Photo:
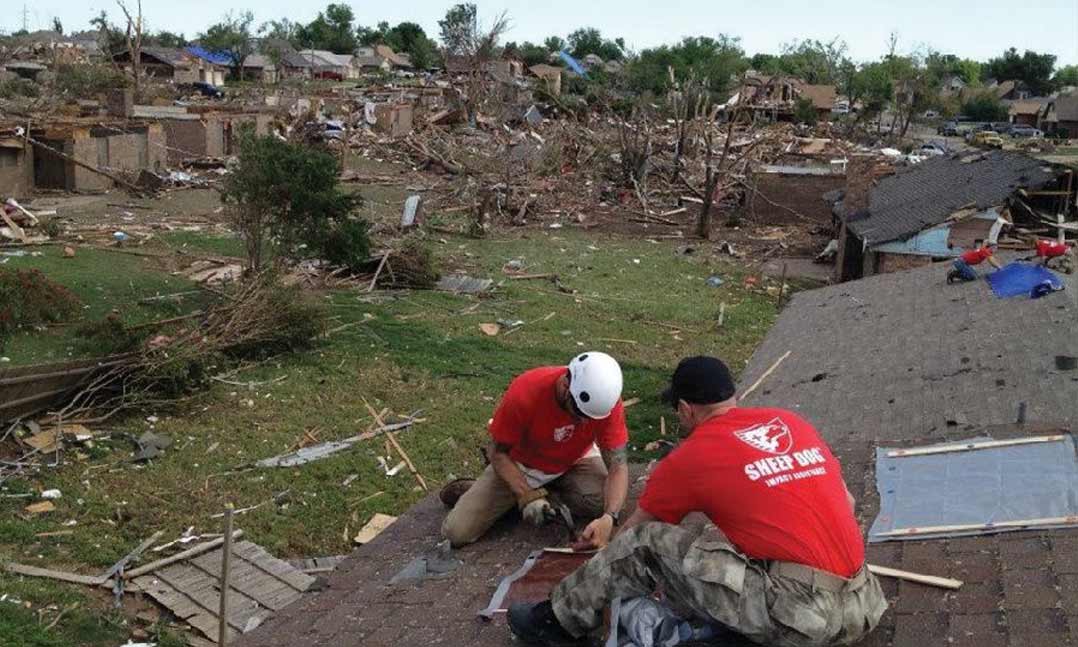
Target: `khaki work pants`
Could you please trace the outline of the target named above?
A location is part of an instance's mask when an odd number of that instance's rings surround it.
[[[483,473],[449,512],[442,525],[442,533],[455,548],[476,541],[501,517],[516,506],[516,498],[504,482],[494,471],[493,466],[487,466]],[[566,472],[544,487],[557,495],[561,502],[567,505],[574,517],[574,521],[589,521],[603,513],[603,491],[607,470],[601,458],[596,456],[580,460]]]
[[[746,558],[713,525],[701,533],[665,523],[654,522],[635,526],[618,535],[607,547],[565,579],[555,589],[551,598],[553,609],[561,625],[572,634],[580,637],[601,626],[603,610],[616,598],[629,599],[662,591],[673,607],[690,611],[696,618],[721,624],[755,642],[780,647],[813,647],[851,644],[873,629],[888,605],[876,578],[866,570],[837,591],[817,586],[777,573],[767,563]]]

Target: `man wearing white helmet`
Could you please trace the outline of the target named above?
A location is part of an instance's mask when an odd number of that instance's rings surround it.
[[[442,533],[455,547],[474,542],[515,505],[527,521],[539,526],[556,516],[548,497],[555,492],[577,519],[593,519],[581,534],[581,542],[602,548],[609,540],[627,496],[628,482],[626,447],[628,436],[621,399],[622,375],[616,360],[603,352],[587,352],[574,357],[567,366],[550,366],[531,369],[515,378],[505,393],[488,428],[494,443],[489,467],[455,502],[443,495],[443,500],[452,507],[443,524]]]

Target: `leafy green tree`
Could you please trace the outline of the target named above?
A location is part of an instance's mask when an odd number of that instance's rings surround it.
[[[99,35],[98,39],[103,52],[110,58],[125,51],[127,47],[126,40],[124,32],[115,25],[109,22],[108,15],[103,9],[97,16],[90,20],[90,25],[97,29]]]
[[[784,45],[782,55],[778,58],[779,69],[782,73],[797,77],[810,84],[833,84],[839,81],[841,65],[846,59],[847,44],[838,37],[826,43],[816,40],[807,40],[797,41]]]
[[[992,91],[975,94],[962,105],[962,114],[976,121],[1005,121],[1008,116],[1008,110]]]
[[[300,25],[287,18],[283,18],[279,20],[272,20],[264,23],[259,27],[258,31],[266,40],[279,42],[287,42],[293,45],[297,45],[296,35]]]
[[[383,42],[388,45],[396,52],[408,54],[414,66],[418,69],[426,69],[435,65],[438,55],[436,43],[427,36],[421,26],[413,22],[403,22],[384,32]],[[380,28],[387,23],[381,23]]]
[[[883,62],[874,62],[862,66],[852,75],[847,92],[852,107],[859,100],[862,104],[862,118],[867,118],[879,114],[891,101],[894,95],[894,86],[887,67]]]
[[[525,41],[518,49],[518,55],[525,64],[530,67],[539,64],[549,62],[551,51],[544,46]]]
[[[471,3],[456,4],[448,10],[444,18],[439,21],[440,37],[447,53],[457,55],[470,54],[478,35],[478,25],[476,5]]]
[[[328,152],[284,141],[272,136],[256,136],[251,129],[245,129],[239,139],[239,165],[225,179],[221,196],[244,240],[249,271],[256,272],[263,268],[265,253],[271,244],[275,246],[277,258],[286,259],[312,253],[355,269],[367,258],[369,251],[366,222],[353,217],[358,198],[342,191],[339,185],[340,162]]]
[[[971,59],[961,59],[956,66],[955,72],[967,85],[976,85],[981,81],[982,69],[982,63]]]
[[[306,25],[300,25],[296,30],[295,38],[302,47],[327,50],[340,54],[352,53],[357,48],[357,39],[354,25],[354,13],[349,5],[331,3],[311,22]]]
[[[363,26],[357,27],[356,37],[359,44],[365,46],[373,46],[385,42],[386,34],[390,28],[388,21],[382,21],[374,28]]]
[[[1039,54],[1028,49],[1020,56],[1015,48],[1011,47],[999,57],[991,59],[983,66],[984,77],[994,79],[1000,82],[1011,80],[1023,81],[1035,95],[1040,95],[1048,94],[1052,88],[1051,78],[1056,58],[1053,54]]]
[[[201,45],[208,50],[222,52],[228,56],[232,64],[233,72],[243,81],[243,63],[254,50],[251,28],[254,19],[253,12],[247,11],[238,14],[228,13],[222,22],[212,25],[200,38]]]
[[[781,71],[779,58],[774,55],[765,53],[757,53],[751,58],[749,62],[751,69],[763,74],[772,75],[777,74]]]
[[[52,19],[53,29],[57,33],[62,35],[64,32],[63,26],[61,20],[57,17],[54,16]]]
[[[1070,65],[1059,68],[1052,80],[1056,88],[1060,88],[1068,86],[1078,86],[1078,65]]]
[[[798,123],[802,123],[810,125],[814,125],[818,118],[818,113],[811,99],[804,97],[796,99],[793,116]]]
[[[567,47],[565,40],[557,36],[550,36],[545,39],[543,45],[550,52],[559,52],[563,50]]]
[[[750,62],[745,57],[738,38],[721,35],[717,38],[703,37],[687,37],[673,46],[664,45],[642,51],[639,56],[628,64],[626,72],[630,88],[639,92],[663,93],[669,89],[669,68],[673,68],[676,79],[683,80],[692,77],[706,81],[708,89],[718,97],[724,99],[731,89],[731,80],[746,70]]]
[[[189,42],[182,33],[173,33],[168,31],[162,30],[150,36],[149,40],[154,44],[161,47],[172,48],[182,48],[188,46]]]
[[[624,48],[625,44],[623,38],[617,38],[613,40],[605,39],[597,28],[586,27],[577,30],[568,35],[568,46],[573,57],[579,59],[591,54],[597,55],[604,61],[614,60],[620,61],[625,58]]]

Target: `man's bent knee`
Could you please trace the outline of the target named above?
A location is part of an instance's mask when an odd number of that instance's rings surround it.
[[[458,513],[455,509],[450,511],[444,520],[441,529],[443,537],[448,540],[454,549],[474,542],[485,532],[486,528],[479,527],[472,519],[468,519],[464,514]]]

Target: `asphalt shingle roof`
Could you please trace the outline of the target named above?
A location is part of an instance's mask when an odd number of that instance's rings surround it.
[[[1054,179],[1057,173],[1044,162],[1010,151],[991,151],[977,156],[945,156],[930,159],[882,179],[871,192],[867,216],[849,220],[848,227],[856,236],[873,244],[908,238],[926,228],[943,223],[955,211],[971,205],[984,209],[999,205],[1018,188],[1037,188]]]

